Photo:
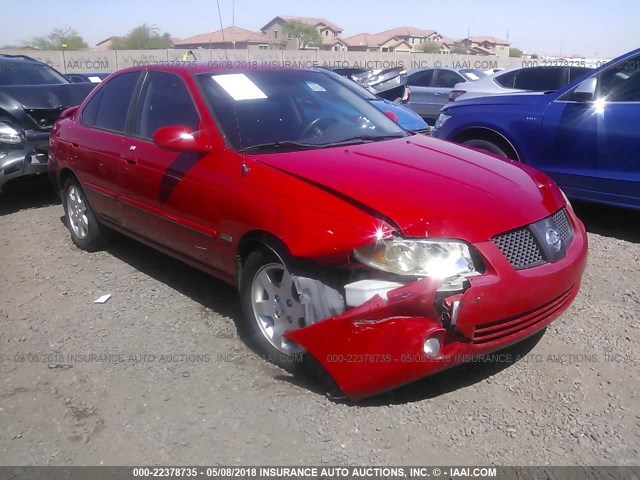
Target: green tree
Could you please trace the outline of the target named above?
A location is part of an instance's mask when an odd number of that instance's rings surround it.
[[[518,48],[512,47],[509,50],[509,57],[521,58],[523,54],[522,50]]]
[[[305,50],[304,49],[309,46],[318,46],[322,44],[322,37],[320,33],[313,25],[297,20],[292,20],[283,25],[282,29],[283,33],[294,38],[298,39],[298,43],[299,49]]]
[[[451,53],[454,54],[459,54],[466,55],[468,52],[467,47],[462,44],[455,44],[451,49]]]
[[[433,41],[427,41],[420,47],[422,51],[422,52],[435,54],[440,52],[441,44],[437,42]]]
[[[78,50],[88,48],[88,45],[76,30],[75,30],[67,26],[66,27],[53,29],[49,34],[40,36],[33,37],[30,41],[25,42],[25,46],[41,50]]]
[[[144,24],[134,28],[124,37],[114,37],[111,44],[111,50],[134,50],[157,49],[165,49],[171,47],[171,38],[169,33],[160,34],[159,29],[153,25]]]

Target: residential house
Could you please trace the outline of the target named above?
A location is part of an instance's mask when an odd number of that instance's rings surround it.
[[[471,36],[460,41],[460,43],[468,49],[468,53],[474,55],[495,55],[505,57],[509,57],[509,48],[510,44],[506,41],[493,36]]]
[[[276,40],[259,33],[248,30],[238,27],[226,27],[224,29],[204,34],[200,34],[190,38],[175,41],[172,47],[183,49],[205,48],[216,49],[233,49],[266,50],[279,43]]]
[[[434,30],[426,30],[413,27],[403,26],[375,34],[364,33],[343,39],[349,51],[363,51],[396,52],[409,53],[421,51],[421,46],[430,41],[439,42],[444,38]]]
[[[439,42],[441,46],[440,45],[440,49],[439,53],[444,54],[451,54],[451,51],[454,46],[458,43],[457,41],[451,38],[443,36]]]
[[[284,33],[283,26],[292,21],[297,21],[309,24],[315,27],[323,38],[322,46],[308,47],[317,49],[338,51],[348,48],[340,38],[343,32],[342,28],[331,22],[323,18],[307,17],[285,16],[277,16],[260,29],[262,34],[280,42],[285,49],[299,49],[299,40]]]

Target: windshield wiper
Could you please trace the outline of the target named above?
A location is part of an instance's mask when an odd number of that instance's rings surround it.
[[[275,141],[277,142],[272,142],[253,145],[249,146],[239,149],[239,152],[243,153],[248,152],[267,151],[290,150],[296,150],[311,149],[318,148],[318,145],[303,143],[292,141]]]
[[[349,145],[367,143],[399,138],[402,138],[406,136],[405,134],[392,134],[388,135],[356,135],[336,142],[321,144],[317,147],[326,148],[337,146]]]

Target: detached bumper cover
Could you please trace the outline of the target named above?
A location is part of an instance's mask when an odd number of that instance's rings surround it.
[[[286,334],[288,338],[300,344],[321,363],[348,397],[355,400],[386,391],[471,360],[475,356],[491,353],[523,340],[541,330],[566,310],[578,293],[587,258],[587,238],[581,222],[571,213],[575,237],[562,260],[526,270],[515,270],[491,240],[475,245],[487,262],[487,273],[468,279],[471,285],[463,294],[457,294],[453,300],[459,300],[456,322],[447,329],[443,347],[436,358],[426,356],[423,351],[424,340],[443,331],[443,326],[434,305],[440,281],[428,277],[388,292],[388,300],[377,297],[343,314]]]

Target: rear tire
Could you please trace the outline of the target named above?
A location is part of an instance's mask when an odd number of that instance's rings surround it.
[[[291,273],[285,263],[274,253],[266,249],[253,251],[243,264],[240,283],[240,295],[244,324],[248,340],[257,352],[267,360],[291,372],[302,361],[305,353],[304,348],[284,337],[285,333],[305,326],[305,310],[292,279]]]
[[[98,250],[106,245],[110,236],[110,232],[98,222],[79,183],[76,179],[70,178],[65,182],[63,190],[63,203],[65,215],[65,223],[70,232],[73,242],[80,248],[87,251],[94,251]]]

